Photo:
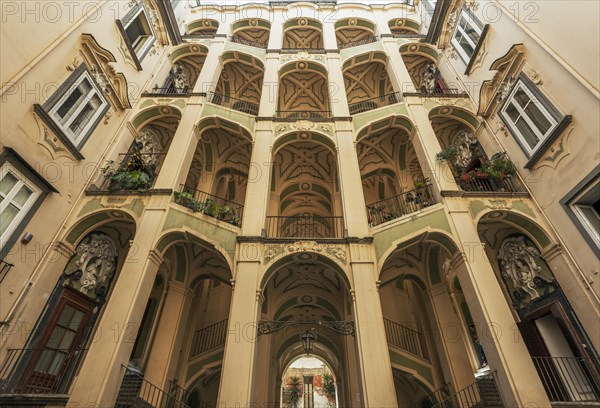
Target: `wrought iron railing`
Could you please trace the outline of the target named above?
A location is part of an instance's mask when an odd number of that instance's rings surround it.
[[[432,408],[503,408],[504,406],[497,386],[494,372],[479,378],[473,383],[443,400],[436,403]]]
[[[215,33],[203,34],[198,33],[186,34],[182,36],[182,39],[211,39],[215,38],[216,32]]]
[[[151,188],[158,174],[159,167],[166,153],[142,153],[134,151],[130,153],[119,154],[118,165],[115,165],[116,161],[108,161],[106,166],[101,169],[101,177],[98,182],[90,187],[90,190],[115,192],[113,191],[145,191]]]
[[[554,402],[593,402],[600,401],[600,381],[589,360],[581,357],[532,357],[535,366],[550,400]]]
[[[402,96],[400,92],[396,92],[365,100],[349,104],[349,111],[351,115],[353,115],[364,112],[398,103],[402,100]]]
[[[281,48],[280,51],[282,53],[297,53],[301,52],[314,53],[325,53],[325,49],[323,48]]]
[[[125,374],[121,385],[117,399],[115,403],[115,408],[128,408],[142,406],[157,408],[189,408],[189,406],[184,402],[171,395],[145,379],[143,373],[131,367],[122,366],[125,370]]]
[[[379,37],[377,36],[368,36],[368,37],[358,40],[339,44],[338,47],[340,49],[344,49],[352,47],[357,46],[363,45],[379,41]]]
[[[336,216],[324,217],[312,215],[305,216],[267,216],[266,221],[266,236],[270,238],[309,238],[313,239],[326,238],[344,238],[344,221],[342,216]]]
[[[410,33],[392,33],[392,37],[397,38],[402,38],[406,39],[411,38],[415,38],[419,39],[426,38],[426,34]]]
[[[22,349],[9,349],[3,364],[0,368],[0,394],[64,394],[73,375],[76,363],[85,349],[59,349],[26,348]],[[35,356],[36,360],[32,361]]]
[[[268,44],[260,42],[247,40],[242,38],[238,36],[230,36],[229,39],[232,42],[254,47],[263,49],[267,49]]]
[[[190,355],[193,357],[225,345],[228,327],[228,318],[221,321],[207,326],[199,330],[195,331],[192,342],[192,346]]]
[[[431,90],[422,89],[416,92],[405,92],[403,96],[453,96],[457,97],[462,96],[467,96],[469,95],[455,88],[437,88],[435,89],[429,89]]]
[[[259,110],[259,106],[258,104],[229,96],[216,93],[211,93],[209,101],[214,104],[232,109],[255,116],[258,115]]]
[[[384,318],[384,325],[388,344],[397,347],[421,358],[427,358],[424,352],[424,338],[422,333],[416,331],[392,321]]]
[[[0,283],[1,283],[10,270],[14,265],[7,262],[1,259],[0,260]]]
[[[278,110],[276,114],[277,118],[284,119],[302,119],[306,120],[323,119],[327,119],[331,117],[331,111],[327,110]]]
[[[408,214],[413,213],[436,203],[435,198],[431,190],[431,185],[427,185],[422,187],[405,192],[390,198],[379,201],[366,206],[368,217],[368,222],[371,227],[379,225],[383,223],[388,222]]]
[[[442,385],[437,389],[431,393],[432,401],[433,404],[439,403],[447,398],[451,395],[451,385],[450,383],[446,383]]]
[[[174,194],[176,203],[195,211],[229,223],[236,226],[240,226],[242,218],[244,206],[235,202],[180,184],[180,191]]]
[[[151,91],[146,92],[146,94],[153,95],[189,95],[189,88],[187,87],[182,88],[172,87],[161,87],[155,86],[155,87],[150,90]]]
[[[462,190],[472,192],[521,192],[525,191],[516,177],[509,175],[502,178],[494,178],[490,177],[486,174],[472,176],[467,174],[456,177],[456,181]]]

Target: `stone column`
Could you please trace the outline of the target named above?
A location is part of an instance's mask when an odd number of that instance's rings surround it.
[[[193,293],[184,283],[175,281],[168,282],[168,288],[165,301],[160,316],[156,333],[152,343],[152,349],[145,370],[145,379],[167,392],[168,391],[169,381],[175,377],[175,372],[178,360],[181,356],[180,352],[192,299],[193,299]]]
[[[229,325],[224,354],[222,371],[217,406],[222,408],[247,406],[253,402],[254,397],[255,361],[258,317],[263,296],[258,292],[261,252],[260,245],[248,243],[240,246],[240,259],[237,264],[232,301],[228,323]]]
[[[395,38],[386,37],[382,39],[385,50],[388,56],[388,63],[387,67],[389,76],[396,91],[399,91],[403,93],[407,93],[416,92],[414,84],[406,67],[399,51],[399,46]]]
[[[462,389],[474,382],[474,369],[469,358],[471,353],[467,343],[469,339],[465,337],[464,326],[456,314],[459,312],[451,300],[448,290],[447,284],[440,284],[430,290],[432,304],[438,331],[436,338],[436,342],[439,350],[444,351],[440,355],[445,357],[442,364],[443,365],[445,378],[451,382],[457,391]]]
[[[440,152],[442,148],[429,119],[429,111],[424,105],[424,98],[418,97],[407,97],[406,102],[409,116],[412,117],[417,128],[411,136],[411,140],[425,176],[432,178],[432,183],[438,192],[444,190],[459,190],[448,164],[446,161],[436,161],[436,154]]]
[[[334,22],[332,21],[325,21],[323,25],[322,33],[324,42],[324,48],[327,50],[334,50],[338,48],[337,43]]]
[[[350,122],[339,122],[336,129],[338,152],[337,158],[338,162],[338,175],[342,198],[343,210],[345,227],[349,236],[356,237],[363,237],[369,234],[368,222],[366,208],[362,186],[359,165],[355,147],[353,130]]]
[[[279,76],[279,54],[275,53],[267,53],[265,68],[259,111],[259,117],[273,117],[276,113],[278,104]]]
[[[480,242],[478,232],[466,205],[460,197],[447,200],[451,222],[455,227],[459,240],[463,245],[465,252],[454,258],[451,267],[456,272],[475,325],[478,337],[481,342],[491,369],[497,371],[498,385],[506,407],[523,407],[528,406],[549,407],[550,403],[524,342],[519,332],[510,306],[507,302],[491,265],[485,255],[483,246]]]
[[[270,8],[269,15],[269,20],[271,21],[271,25],[268,43],[268,50],[278,50],[282,48],[283,40],[283,14],[280,10],[276,9]]]
[[[328,82],[329,105],[333,117],[348,117],[350,116],[341,63],[340,56],[338,53],[328,53],[327,56]]]
[[[152,196],[138,227],[128,255],[115,283],[98,325],[95,340],[90,346],[72,389],[68,403],[84,405],[88,404],[101,408],[113,407],[117,396],[124,373],[123,366],[127,366],[159,266],[163,261],[161,255],[154,249],[156,236],[159,235],[168,197],[164,196]]]
[[[212,42],[207,56],[193,90],[194,93],[207,93],[215,90],[220,75],[222,70],[221,58],[225,45],[226,38],[222,37],[217,37]]]
[[[350,244],[350,252],[353,286],[353,300],[357,347],[361,380],[363,393],[363,404],[367,407],[393,408],[398,406],[395,391],[391,364],[383,321],[383,313],[376,283],[377,279],[377,273],[373,260],[372,247],[368,244]]]
[[[269,190],[269,183],[271,175],[271,163],[272,159],[271,154],[271,122],[267,121],[258,121],[255,130],[248,181],[246,192],[244,211],[242,222],[242,236],[260,236],[264,227],[270,193]]]

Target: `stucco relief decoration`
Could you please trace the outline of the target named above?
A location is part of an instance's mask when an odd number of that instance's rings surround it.
[[[347,254],[345,249],[341,245],[327,244],[323,244],[313,241],[299,241],[293,243],[274,245],[268,245],[265,250],[263,259],[265,264],[280,256],[297,253],[306,252],[320,253],[335,261],[345,264],[347,261]]]
[[[300,51],[294,54],[288,54],[281,57],[281,62],[284,62],[305,60],[321,62],[324,62],[325,60],[324,56],[319,54],[311,54],[305,51]]]
[[[97,233],[90,236],[77,246],[74,265],[75,269],[70,272],[65,272],[70,285],[84,294],[93,298],[102,297],[106,295],[108,285],[114,274],[116,269],[116,257],[117,253],[115,245],[112,239],[108,235]]]
[[[458,155],[456,159],[456,163],[462,167],[466,168],[470,163],[472,159],[472,148],[478,141],[474,134],[469,130],[462,130],[457,133],[452,144],[458,151]]]
[[[175,88],[180,89],[188,89],[190,85],[189,80],[186,73],[182,66],[177,63],[175,63],[171,69],[170,73],[172,75]]]
[[[527,241],[525,236],[521,235],[505,239],[501,246],[498,256],[500,263],[501,271],[501,275],[511,295],[516,306],[522,305],[540,298],[546,294],[549,285],[553,279],[549,279],[543,276],[543,269],[541,265],[544,261],[540,257],[540,253],[537,248]]]
[[[151,128],[142,128],[139,132],[135,139],[136,147],[137,151],[141,154],[145,156],[144,158],[148,166],[149,165],[155,167],[158,165],[159,159],[159,153],[163,152],[163,147],[158,137]]]

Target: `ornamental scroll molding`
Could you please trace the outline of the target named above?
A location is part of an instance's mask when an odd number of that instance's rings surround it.
[[[305,120],[301,120],[291,123],[284,123],[279,125],[275,127],[275,134],[279,135],[285,132],[292,131],[309,131],[313,130],[322,132],[331,135],[333,134],[332,127],[331,125],[327,124],[316,123],[311,121]]]
[[[540,254],[539,250],[523,235],[506,238],[502,243],[498,254],[501,270],[501,276],[512,298],[514,307],[521,308],[530,302],[539,299],[551,291],[551,288],[555,286],[555,279]]]
[[[445,19],[446,23],[442,29],[438,42],[438,48],[442,50],[446,49],[450,43],[453,34],[456,26],[460,18],[460,14],[462,5],[462,1],[452,1],[446,13]]]
[[[271,334],[288,327],[311,326],[314,328],[322,327],[326,327],[339,334],[346,335],[355,335],[354,321],[258,321],[258,335],[266,335]]]
[[[70,286],[87,296],[98,300],[104,298],[107,292],[111,280],[116,270],[117,251],[113,240],[107,235],[99,233],[95,233],[82,241],[77,247],[75,257],[71,261],[64,274],[66,279],[66,285]],[[74,268],[69,272],[69,266]]]
[[[326,62],[325,61],[325,56],[321,54],[311,54],[306,51],[300,51],[294,54],[289,54],[283,55],[280,59],[281,63],[286,63],[292,61],[314,61],[322,63]]]
[[[111,101],[112,105],[117,107],[122,110],[131,109],[131,104],[129,98],[127,81],[123,73],[118,73],[111,64],[116,62],[114,55],[109,51],[100,46],[91,34],[84,33],[82,36],[82,54],[86,63],[90,68],[91,74],[107,96]]]
[[[489,69],[497,71],[491,80],[484,81],[481,88],[478,115],[486,117],[492,116],[498,106],[502,104],[510,92],[525,62],[525,48],[523,44],[516,44],[502,57],[493,62]]]
[[[298,241],[298,242],[282,244],[269,244],[265,245],[265,250],[263,259],[263,263],[267,264],[279,257],[291,254],[303,252],[311,252],[321,254],[329,258],[338,263],[346,265],[347,261],[347,254],[346,250],[343,246],[334,244],[322,244],[315,241]]]

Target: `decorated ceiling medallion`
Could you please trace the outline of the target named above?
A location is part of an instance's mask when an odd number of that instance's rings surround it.
[[[298,138],[302,140],[306,140],[310,139],[310,134],[306,132],[301,132],[298,136]]]
[[[305,62],[298,62],[296,66],[297,66],[298,69],[306,69],[307,65]]]
[[[443,115],[447,115],[451,113],[452,111],[453,110],[449,107],[444,107],[439,110],[439,113]]]
[[[160,111],[161,113],[166,115],[167,114],[171,114],[171,109],[168,107],[164,107],[164,106],[160,108]]]
[[[353,26],[357,24],[357,20],[355,19],[350,19],[349,21],[349,25]]]
[[[309,183],[301,183],[300,186],[300,190],[305,191],[311,190],[310,189],[311,187]],[[303,214],[306,216],[311,216],[308,214]]]
[[[298,23],[300,26],[304,26],[308,24],[308,21],[304,18],[300,18],[302,19],[299,19]]]
[[[299,299],[301,303],[306,303],[304,304],[310,303],[314,303],[314,298],[312,296],[308,295],[305,295],[301,296],[300,299]]]
[[[192,45],[190,48],[191,51],[195,53],[201,52],[200,51],[200,47],[197,45]]]
[[[416,44],[412,44],[408,47],[408,51],[411,52],[416,52],[419,48],[420,47]]]
[[[209,23],[211,22],[207,20],[203,22],[203,24],[205,27],[209,27],[211,24]]]
[[[254,19],[250,20],[250,25],[253,26],[257,26],[258,24],[258,20]]]
[[[405,25],[406,21],[403,19],[398,19],[397,21],[396,19],[396,23],[395,25],[399,27],[401,27]]]

